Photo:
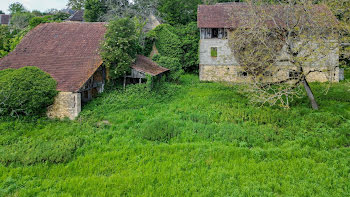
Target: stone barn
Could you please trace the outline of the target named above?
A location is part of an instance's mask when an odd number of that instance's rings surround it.
[[[213,5],[199,5],[198,10],[198,15],[197,20],[200,31],[200,53],[199,55],[200,63],[199,73],[201,81],[209,81],[242,82],[247,82],[249,78],[237,61],[234,54],[229,46],[229,38],[233,29],[241,27],[244,22],[244,18],[248,16],[249,8],[246,3],[220,3]],[[327,57],[327,66],[334,68],[334,73],[325,73],[315,72],[306,77],[310,82],[315,81],[324,82],[330,80],[328,76],[332,76],[331,81],[336,82],[343,78],[342,70],[339,67],[339,45],[337,39],[335,42],[337,46],[331,49]],[[281,70],[278,74],[278,77],[286,78],[293,77],[294,69],[283,62],[278,62],[278,66],[280,66]],[[327,7],[319,5],[313,8],[318,9],[321,17],[327,17],[327,19],[336,21],[336,19]],[[317,65],[321,69],[326,66],[319,62],[312,62],[312,66]]]
[[[90,100],[99,93],[103,92],[105,83],[106,71],[99,53],[100,44],[104,37],[106,30],[105,23],[63,22],[65,23],[48,23],[39,25],[27,34],[13,52],[0,60],[0,70],[11,68],[17,69],[26,66],[36,66],[51,75],[57,82],[57,89],[59,92],[54,104],[50,106],[47,113],[49,117],[56,118],[62,118],[67,117],[74,120],[80,113],[82,103],[86,102]]]

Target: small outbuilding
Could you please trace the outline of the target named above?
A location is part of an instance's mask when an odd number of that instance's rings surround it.
[[[137,55],[136,60],[131,66],[131,74],[126,76],[126,78],[124,81],[124,85],[128,79],[127,83],[141,83],[143,82],[141,81],[146,79],[147,75],[154,77],[160,78],[170,71],[169,69],[160,66],[156,63],[154,62],[150,59],[146,57],[141,55]]]

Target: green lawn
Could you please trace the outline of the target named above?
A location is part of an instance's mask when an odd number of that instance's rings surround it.
[[[27,119],[15,120],[3,119],[0,123],[0,196],[350,196],[350,88],[349,83],[334,84],[326,96],[323,91],[327,84],[311,84],[321,108],[318,112],[312,110],[306,97],[295,100],[290,110],[273,107],[258,108],[252,105],[235,87],[217,83],[200,83],[195,75],[187,75],[181,78],[181,84],[167,84],[156,92],[149,92],[145,85],[129,86],[126,92],[114,92],[106,93],[86,106],[77,121],[31,120]]]

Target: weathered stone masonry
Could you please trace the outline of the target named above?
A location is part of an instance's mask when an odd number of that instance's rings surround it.
[[[57,118],[62,119],[66,117],[72,120],[76,118],[79,114],[81,111],[81,93],[65,92],[58,92],[60,93],[56,96],[54,104],[48,108],[48,112],[47,113],[48,117],[53,118]]]
[[[234,55],[229,46],[229,40],[225,38],[220,39],[216,38],[210,39],[200,39],[200,52],[199,56],[200,60],[200,68],[199,73],[201,81],[214,81],[237,82],[239,83],[244,82],[249,82],[249,77],[242,74],[244,70],[239,64],[235,58]],[[334,71],[328,72],[315,72],[308,74],[307,79],[311,82],[326,82],[328,81],[339,82],[339,80],[343,78],[342,73],[339,68],[339,47],[337,46],[332,50],[328,53],[326,62],[315,62],[319,59],[315,58],[316,61],[309,64],[309,66],[305,66],[304,71],[307,72],[310,70],[314,70],[316,66],[319,71],[326,70],[330,68],[334,68]],[[276,73],[274,73],[274,80],[278,80],[285,79],[289,77],[289,73],[296,69],[291,65],[280,62],[277,66],[279,67],[279,71]],[[213,57],[211,51],[216,49],[217,53],[217,57]]]
[[[199,73],[201,81],[220,81],[240,83],[243,82],[249,82],[251,79],[247,72],[239,64],[229,46],[230,31],[241,26],[244,22],[244,18],[248,16],[246,13],[248,6],[243,3],[219,3],[215,5],[200,5],[198,8],[197,24],[200,31],[199,67],[200,65]],[[324,52],[328,52],[325,58],[318,57],[320,54],[315,53],[314,60],[303,67],[305,73],[309,71],[314,71],[307,76],[308,81],[313,82],[317,81],[322,82],[330,81],[337,82],[343,79],[343,72],[339,68],[339,45],[337,40],[329,40],[324,44],[329,44]],[[279,61],[270,73],[266,80],[271,81],[280,81],[291,77],[298,69],[289,62],[284,60],[289,59],[283,49],[282,49]],[[328,9],[321,6],[315,6],[314,9],[319,11],[320,17],[327,17],[331,21],[336,19],[333,15],[329,15],[330,12],[324,11]]]

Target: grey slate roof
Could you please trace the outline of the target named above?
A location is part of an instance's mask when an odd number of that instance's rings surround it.
[[[10,15],[2,14],[0,16],[0,24],[3,25],[9,25],[11,16]]]
[[[69,21],[78,21],[83,22],[84,20],[84,10],[78,10],[80,11],[76,11],[68,20]]]

